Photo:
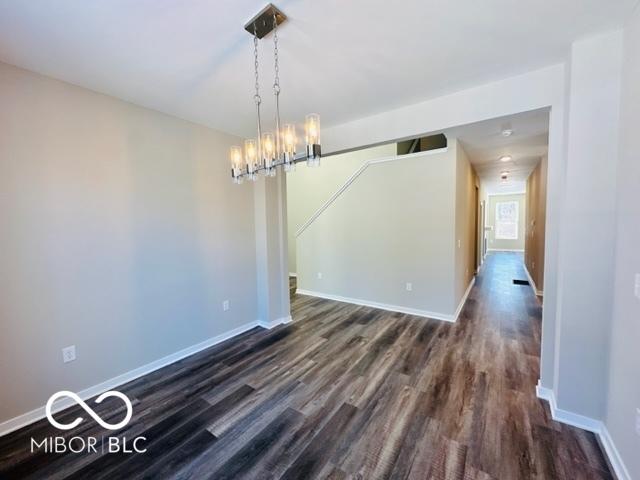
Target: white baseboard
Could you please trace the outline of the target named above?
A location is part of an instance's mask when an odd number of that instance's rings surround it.
[[[266,322],[259,320],[247,323],[222,334],[218,335],[142,366],[76,393],[82,400],[87,400],[109,390],[113,389],[168,365],[220,343],[255,327],[261,327],[270,329],[282,323],[288,323],[291,319],[290,315],[272,322]],[[45,417],[45,407],[41,406],[35,409],[0,423],[0,437],[37,421]],[[53,405],[52,412],[55,413],[75,404],[72,399],[65,397]]]
[[[618,451],[611,437],[607,428],[603,425],[602,431],[599,434],[600,442],[603,447],[616,476],[617,476],[618,480],[631,480],[631,476]]]
[[[353,298],[313,291],[306,290],[298,288],[296,292],[298,294],[316,297],[320,298],[370,307],[395,312],[402,313],[424,317],[439,320],[450,322],[454,322],[455,318],[451,315],[406,307],[381,303],[372,301]]]
[[[475,278],[473,278],[458,307],[453,315],[401,306],[348,297],[307,290],[298,288],[296,293],[298,294],[316,297],[320,298],[370,307],[395,312],[409,314],[443,321],[452,322],[456,321],[460,312],[461,311],[474,283]]]
[[[524,253],[524,250],[522,249],[499,249],[489,248],[488,247],[487,252],[513,252]]]
[[[291,322],[292,321],[292,317],[291,316],[287,316],[271,321],[264,321],[262,320],[258,321],[258,325],[263,327],[264,328],[271,329],[281,324],[286,324]]]
[[[537,289],[537,287],[534,281],[527,268],[526,264],[523,263],[523,267],[528,278],[531,287],[535,295],[541,297],[543,296],[543,292]]]
[[[454,314],[453,321],[457,321],[457,320],[472,289],[475,283],[475,275],[471,280]]]
[[[564,410],[558,408],[553,390],[542,386],[539,380],[535,390],[538,398],[545,400],[549,403],[552,417],[556,421],[563,423],[595,433],[597,435],[618,480],[631,480],[631,477],[606,427],[602,421]]]

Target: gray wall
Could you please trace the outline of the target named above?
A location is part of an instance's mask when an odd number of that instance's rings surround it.
[[[635,431],[635,410],[640,407],[640,384],[638,344],[640,337],[640,300],[634,296],[634,275],[640,272],[640,203],[637,198],[640,191],[640,140],[638,134],[640,126],[640,10],[636,9],[635,15],[630,19],[624,34],[624,44],[620,128],[620,141],[617,183],[617,225],[613,299],[614,303],[612,319],[606,318],[607,323],[611,322],[612,329],[608,370],[608,390],[605,423],[628,469],[631,478],[640,478],[640,438]]]
[[[524,250],[525,240],[525,194],[503,195],[493,195],[489,194],[488,197],[486,216],[486,225],[494,228],[488,232],[488,250]],[[512,201],[518,202],[519,211],[518,218],[518,236],[517,240],[495,239],[496,209],[496,204],[500,202],[510,202]]]
[[[228,148],[237,138],[0,63],[0,267],[0,379],[0,422],[43,405],[52,393],[63,388],[78,391],[252,321],[258,320],[253,188],[249,185],[235,186],[229,181]],[[73,344],[77,347],[77,361],[63,365],[60,348]],[[220,302],[229,298],[232,310],[223,313]]]
[[[296,166],[296,171],[287,175],[287,207],[288,229],[288,254],[290,273],[296,273],[296,240],[295,233],[348,179],[355,172],[368,160],[396,155],[396,143],[363,149],[343,154],[328,156],[322,159],[320,168],[307,167],[305,163],[301,163]]]
[[[298,287],[302,290],[443,315],[453,315],[462,294],[456,286],[466,283],[456,276],[456,201],[457,169],[456,142],[452,141],[446,153],[425,153],[391,162],[371,165],[298,238]],[[466,237],[469,233],[466,227],[459,231],[462,247],[459,259],[462,270],[466,269],[468,241]],[[461,184],[467,185],[469,180],[468,162],[462,157],[459,164],[465,167]],[[461,224],[468,225],[468,210],[463,210],[460,202],[460,215],[465,216]],[[406,291],[406,282],[412,283],[412,291]],[[468,195],[462,195],[460,201],[467,200]]]
[[[564,202],[561,222],[559,280],[558,284],[559,320],[556,350],[556,375],[554,388],[559,408],[601,420],[605,413],[612,304],[614,263],[616,200],[616,166],[618,155],[619,114],[622,36],[620,30],[579,41],[572,45],[570,64],[570,94],[568,100],[567,163]],[[548,264],[545,264],[545,293],[548,293]]]

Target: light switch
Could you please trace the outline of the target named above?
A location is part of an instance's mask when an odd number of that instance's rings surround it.
[[[636,273],[635,276],[635,280],[634,293],[636,297],[640,299],[640,273]]]

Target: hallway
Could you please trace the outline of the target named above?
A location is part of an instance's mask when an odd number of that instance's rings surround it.
[[[520,253],[494,252],[488,255],[458,322],[451,324],[317,299],[296,295],[291,306],[297,322],[309,323],[320,316],[316,311],[321,308],[324,326],[316,335],[333,339],[339,334],[351,346],[357,338],[365,347],[342,353],[354,367],[348,370],[346,376],[355,371],[368,376],[367,391],[377,390],[370,397],[360,398],[358,390],[346,400],[362,410],[369,408],[377,410],[371,425],[346,427],[342,437],[349,441],[357,430],[361,439],[352,453],[327,455],[344,474],[368,472],[362,478],[374,478],[371,472],[384,473],[380,478],[440,478],[561,479],[566,478],[605,479],[612,478],[594,434],[553,421],[546,403],[536,398],[535,388],[538,378],[542,306],[529,286],[513,284],[513,279],[526,279]],[[358,382],[359,377],[333,383],[336,392]],[[380,432],[385,421],[396,429],[383,442]],[[368,363],[364,372],[356,367]],[[393,324],[384,322],[392,318],[398,321]],[[329,312],[338,318],[332,322]],[[334,448],[338,453],[345,445]],[[355,455],[359,460],[348,461]]]
[[[44,420],[0,439],[0,478],[123,478],[304,479],[317,478],[478,479],[612,479],[593,434],[551,421],[548,407],[535,397],[540,337],[540,305],[528,286],[513,285],[512,279],[525,276],[519,254],[490,253],[458,323],[454,324],[294,294],[292,304],[294,323],[268,331],[256,329],[134,381],[119,389],[135,402],[133,421],[117,436],[145,435],[148,439],[146,455],[86,455],[27,453],[28,438],[59,434]],[[63,418],[79,414],[77,406],[58,415]],[[103,414],[118,416],[105,401]],[[108,435],[92,424],[92,435]]]

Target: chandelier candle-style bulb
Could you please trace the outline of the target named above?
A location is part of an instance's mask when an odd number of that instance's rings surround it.
[[[243,163],[242,151],[239,146],[231,146],[230,149],[230,156],[232,172],[233,181],[238,184],[242,183],[243,179],[242,177],[243,169]]]
[[[295,125],[293,124],[284,124],[282,131],[282,141],[283,149],[284,167],[286,172],[292,172],[295,168],[295,164],[294,159],[296,151],[296,142],[297,144]]]
[[[256,179],[256,172],[258,168],[257,160],[257,145],[255,139],[248,139],[244,141],[245,153],[245,159],[247,170],[248,178],[253,181],[257,180]]]
[[[318,114],[310,114],[306,116],[305,125],[307,165],[311,167],[319,166],[320,162],[320,118]]]
[[[276,154],[276,146],[273,133],[268,132],[262,134],[262,141],[261,143],[263,159],[263,164],[265,175],[270,176],[275,176],[276,172],[275,166],[274,166]]]

